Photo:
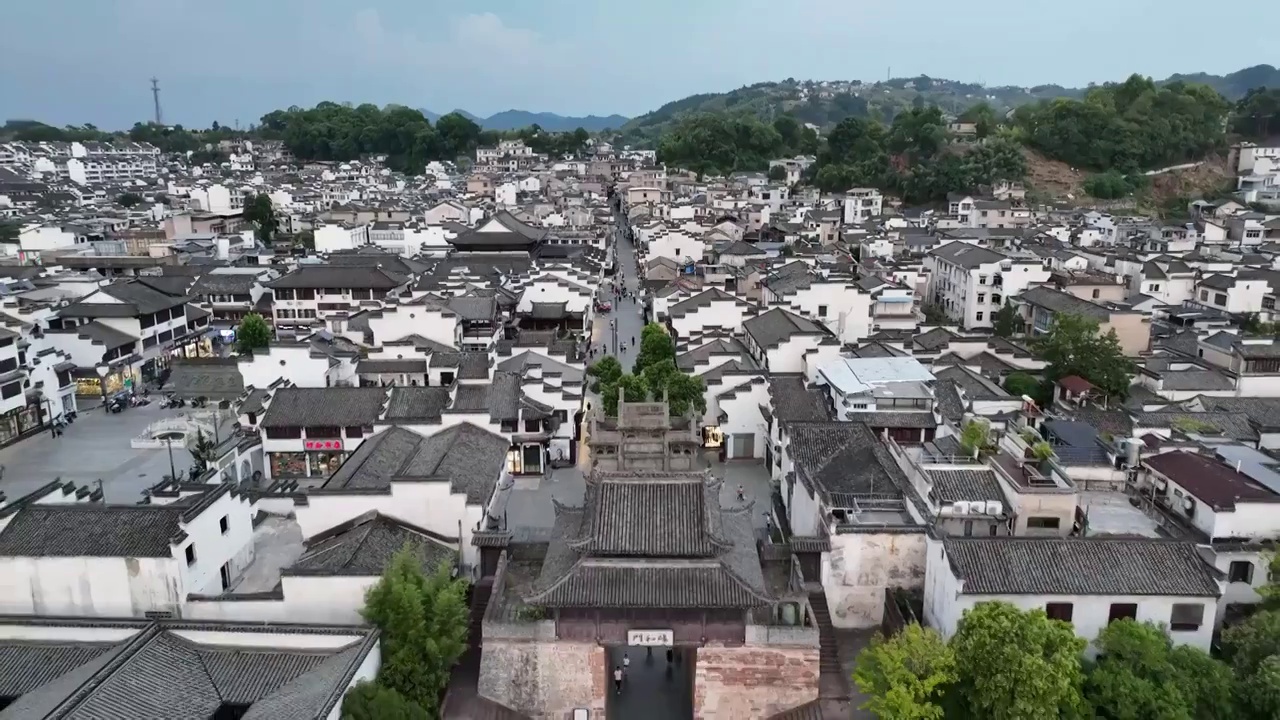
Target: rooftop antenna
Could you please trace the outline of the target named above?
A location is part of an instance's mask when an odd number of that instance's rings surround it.
[[[158,126],[163,125],[161,108],[159,96],[160,95],[159,80],[153,76],[150,80],[154,106],[154,123]]]

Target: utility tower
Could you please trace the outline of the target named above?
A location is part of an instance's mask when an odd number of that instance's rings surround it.
[[[151,83],[151,91],[153,95],[154,111],[154,123],[159,126],[163,124],[160,100],[160,89],[158,79],[153,77],[150,81]]]

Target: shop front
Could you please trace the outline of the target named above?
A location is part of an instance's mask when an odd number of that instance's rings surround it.
[[[184,359],[211,358],[218,356],[214,346],[215,332],[201,332],[179,339],[147,358],[140,366],[140,376],[143,381],[151,381],[157,379],[169,368],[175,360]]]
[[[546,445],[541,442],[515,442],[509,450],[507,463],[508,471],[515,475],[539,475],[545,472],[545,462],[547,454]]]
[[[272,479],[290,479],[305,478],[326,479],[336,472],[349,454],[343,450],[343,441],[339,439],[303,440],[303,452],[271,452],[267,454]]]
[[[0,416],[0,446],[10,444],[28,434],[39,430],[44,427],[47,419],[42,407],[42,401],[38,398],[28,398],[28,404],[14,409]]]
[[[127,364],[109,369],[105,376],[100,377],[94,368],[79,369],[75,371],[75,378],[76,394],[80,396],[95,397],[112,396],[119,393],[132,391],[139,381],[138,371]],[[105,385],[105,394],[103,390]]]

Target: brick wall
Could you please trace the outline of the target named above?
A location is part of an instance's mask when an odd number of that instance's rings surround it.
[[[594,643],[533,641],[503,641],[486,639],[483,648],[478,689],[480,696],[499,702],[539,720],[561,720],[574,708],[583,707],[590,708],[592,718],[604,719],[606,679],[604,649]]]
[[[818,698],[819,661],[817,648],[782,649],[753,646],[729,647],[709,645],[698,650],[695,680],[695,719],[700,720],[744,720],[750,718],[764,718]]]

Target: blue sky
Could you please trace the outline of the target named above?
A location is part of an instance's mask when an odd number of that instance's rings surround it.
[[[212,122],[249,124],[271,109],[327,100],[403,104],[443,112],[459,107],[483,116],[511,108],[571,115],[620,113],[631,117],[692,93],[722,91],[766,79],[877,79],[920,74],[993,84],[1082,84],[1123,78],[1133,71],[1162,78],[1174,72],[1226,72],[1277,59],[1263,35],[1232,42],[1216,41],[1191,19],[1205,10],[1189,0],[1076,0],[1070,3],[1018,0],[914,0],[903,2],[852,0],[592,0],[355,0],[44,0],[6,2],[0,48],[0,118],[33,118],[56,124],[91,122],[114,130],[151,117],[150,76],[160,77],[166,123],[206,126]],[[1272,27],[1280,17],[1280,5],[1264,2],[1249,10],[1248,27]]]

